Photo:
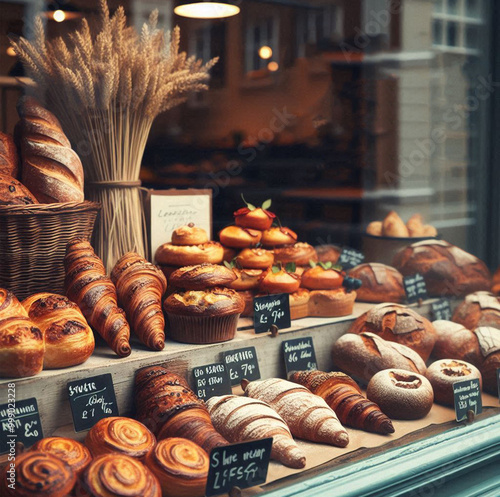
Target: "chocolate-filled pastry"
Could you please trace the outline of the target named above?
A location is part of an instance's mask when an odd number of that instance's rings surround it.
[[[401,305],[389,303],[383,303],[374,307],[357,318],[349,329],[349,333],[356,333],[369,332],[377,334],[383,339],[400,343],[414,350],[422,357],[425,362],[428,359],[436,341],[436,332],[430,321],[420,315],[411,308]]]
[[[219,236],[220,242],[225,246],[233,248],[243,249],[257,245],[261,240],[262,235],[261,231],[248,228],[243,228],[239,226],[229,226],[220,231]]]
[[[65,279],[66,294],[73,302],[77,303],[89,323],[103,338],[115,353],[121,357],[130,356],[131,348],[129,343],[130,329],[123,310],[118,307],[116,288],[108,276],[101,260],[95,253],[91,245],[87,240],[76,238],[68,243],[64,262],[66,274]]]
[[[242,268],[255,269],[260,269],[264,270],[272,266],[274,262],[274,255],[273,251],[266,250],[261,248],[245,248],[237,255],[236,259],[238,266]]]
[[[228,286],[235,281],[237,277],[233,270],[224,266],[205,263],[200,265],[188,266],[180,268],[172,273],[170,277],[170,282],[174,287],[189,290],[203,290],[217,286]]]
[[[262,232],[262,237],[261,242],[263,246],[272,248],[273,247],[280,247],[288,245],[294,245],[297,241],[298,238],[296,233],[290,229],[285,227],[272,227],[267,229]]]
[[[0,175],[10,176],[17,179],[19,171],[19,159],[17,150],[12,136],[4,133],[0,132]]]
[[[308,266],[310,262],[318,262],[318,257],[314,248],[307,243],[297,242],[293,246],[278,248],[274,249],[274,258],[276,262],[280,262],[283,264],[294,263],[298,266]]]
[[[50,453],[35,451],[29,451],[16,456],[14,479],[15,477],[14,489],[10,485],[10,475],[8,472],[10,464],[5,465],[1,473],[0,482],[0,496],[5,497],[66,497],[71,493],[76,481],[76,474],[65,461]]]
[[[187,439],[176,437],[160,440],[156,446],[147,456],[145,464],[157,478],[161,486],[163,497],[204,497],[209,467],[209,458],[207,453],[195,443]]]
[[[402,274],[396,269],[386,265],[378,263],[364,263],[349,270],[348,275],[362,281],[362,285],[357,291],[357,300],[360,301],[378,303],[388,302],[401,303],[405,301],[405,293]]]
[[[31,319],[42,332],[45,338],[45,351],[43,363],[44,369],[50,369],[70,367],[85,362],[93,353],[95,346],[94,335],[79,307],[65,296],[51,293],[37,293],[24,300],[22,304]]]
[[[45,348],[45,342],[43,333],[28,316],[26,311],[13,293],[5,289],[0,288],[0,377],[7,377],[18,378],[36,375],[42,371]]]
[[[92,460],[92,456],[88,448],[79,442],[70,438],[60,437],[48,437],[40,440],[35,443],[30,450],[32,451],[49,453],[66,462],[69,466],[76,474],[79,477]]]
[[[482,390],[482,379],[481,374],[475,366],[464,361],[453,359],[441,359],[431,364],[428,368],[425,375],[430,382],[433,388],[435,401],[442,404],[452,406],[454,405],[454,397],[453,384],[462,381],[475,379],[479,380],[480,387]]]
[[[111,279],[116,287],[119,302],[123,307],[133,330],[139,338],[145,345],[154,350],[160,350],[164,349],[165,333],[165,321],[162,308],[162,298],[167,288],[167,280],[162,271],[156,266],[146,261],[144,257],[134,252],[129,252],[119,259],[111,273]]]
[[[500,329],[500,302],[496,296],[489,292],[481,291],[472,293],[466,296],[463,302],[456,308],[451,320],[462,325],[470,330],[472,330],[478,327],[489,326]]]
[[[376,403],[386,415],[393,419],[413,420],[422,418],[426,416],[432,407],[434,396],[432,387],[429,381],[426,377],[419,374],[397,369],[386,369],[373,376],[368,385],[367,390],[367,398]]]
[[[135,402],[138,420],[145,424],[156,436],[158,440],[173,437],[187,438],[201,447],[208,453],[214,448],[229,444],[214,428],[204,402],[198,398],[188,385],[185,379],[161,366],[151,366],[140,370],[136,375],[135,382]]]
[[[313,393],[323,398],[330,407],[334,410],[342,424],[370,432],[385,434],[394,433],[394,428],[391,421],[380,409],[376,404],[363,396],[360,388],[351,377],[341,372],[303,371],[290,373],[289,379],[307,388]]]
[[[365,382],[369,381],[374,374],[381,370],[392,368],[402,369],[421,374],[425,374],[426,368],[425,363],[417,352],[401,344],[384,340],[377,335],[367,332],[363,332],[358,335],[349,333],[342,335],[332,347],[332,358],[335,365],[348,374]]]
[[[208,236],[206,232],[203,228],[197,227],[193,223],[189,223],[188,225],[180,227],[176,229],[172,232],[171,241],[173,245],[183,246],[196,245],[200,245],[208,242],[209,240]]]
[[[426,240],[409,245],[395,255],[393,265],[405,276],[421,273],[424,277],[429,295],[437,297],[449,296],[458,297],[477,291],[489,291],[491,282],[491,276],[487,267],[481,260],[459,248],[441,240]]]
[[[158,264],[162,266],[173,266],[178,267],[205,263],[218,264],[222,262],[224,254],[224,249],[219,242],[209,241],[202,244],[196,245],[175,245],[171,243],[166,243],[160,246],[155,253],[155,259]]]
[[[33,194],[21,183],[12,177],[0,174],[0,205],[31,205],[39,203]]]
[[[151,452],[156,443],[155,437],[147,427],[138,421],[134,419],[123,417],[108,417],[100,420],[91,428],[86,437],[85,443],[94,457],[106,454],[120,453],[144,461],[145,457]]]

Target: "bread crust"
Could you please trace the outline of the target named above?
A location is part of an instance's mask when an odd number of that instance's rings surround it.
[[[23,184],[12,177],[0,174],[0,205],[31,205],[39,203],[35,197]]]
[[[227,286],[236,280],[237,277],[233,270],[224,266],[205,263],[199,265],[187,266],[180,268],[173,272],[170,277],[170,283],[177,288],[181,288],[187,290],[201,290],[218,286]]]
[[[218,264],[222,262],[224,250],[219,242],[210,241],[200,245],[190,245],[183,246],[166,243],[160,246],[157,250],[155,256],[156,261],[163,266],[175,266],[180,267],[205,263]]]
[[[176,229],[172,232],[171,243],[174,245],[179,245],[183,246],[188,245],[200,245],[208,242],[209,240],[208,236],[205,230],[199,227],[197,227],[192,223],[188,224],[188,225],[180,227]]]
[[[0,132],[0,174],[12,177],[17,179],[19,172],[19,159],[16,147],[12,136],[4,133]]]
[[[349,276],[361,280],[362,284],[357,291],[359,301],[378,303],[388,302],[401,303],[405,301],[405,293],[403,283],[403,276],[398,270],[390,266],[378,263],[364,263],[349,270]]]

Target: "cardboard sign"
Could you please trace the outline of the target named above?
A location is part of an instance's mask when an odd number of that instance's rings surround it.
[[[149,214],[149,228],[151,256],[152,260],[158,247],[163,244],[171,241],[172,232],[179,227],[192,223],[196,226],[204,229],[209,237],[212,237],[211,229],[212,223],[212,190],[203,190],[189,189],[187,190],[150,190],[147,202],[147,210]]]
[[[112,375],[110,373],[73,381],[67,383],[67,388],[73,420],[74,427],[76,432],[88,430],[94,426],[98,421],[104,418],[119,415],[114,388],[112,380]]]
[[[246,348],[229,351],[223,353],[224,362],[227,368],[232,386],[240,383],[243,378],[252,381],[257,380],[261,378],[259,366],[255,347],[248,347]]]
[[[342,251],[336,264],[340,265],[345,270],[350,269],[363,263],[365,259],[364,254],[354,249],[347,247],[343,247]]]
[[[313,370],[317,369],[317,364],[313,342],[311,337],[306,337],[304,338],[300,338],[284,341],[282,344],[285,366],[287,374],[292,371],[296,371]]]
[[[419,301],[420,299],[424,300],[428,299],[428,295],[426,285],[424,278],[420,273],[416,273],[416,274],[409,276],[404,277],[403,280],[406,295],[408,303],[413,303]]]
[[[431,308],[433,320],[445,320],[449,321],[452,317],[452,312],[450,302],[448,299],[441,299],[432,303]]]
[[[467,414],[469,410],[473,411],[475,415],[482,413],[482,403],[481,392],[478,379],[471,379],[473,380],[468,380],[457,382],[453,384],[454,400],[456,419],[459,422],[467,418]]]
[[[214,448],[210,454],[210,464],[205,493],[207,497],[223,494],[229,492],[232,488],[237,487],[243,489],[262,484],[266,481],[272,446],[273,438],[266,438],[264,439]]]
[[[253,302],[254,308],[254,322],[255,334],[264,333],[269,331],[272,325],[276,325],[280,329],[290,328],[291,324],[289,298],[289,294],[274,294],[255,298]]]
[[[232,390],[228,372],[224,364],[218,363],[207,365],[199,367],[193,368],[193,374],[195,382],[195,392],[197,396],[203,400],[216,396],[231,394]]]
[[[10,401],[6,404],[0,405],[0,454],[8,453],[15,457],[15,444],[19,442],[23,444],[27,448],[43,437],[41,422],[36,398],[31,398],[20,401],[15,401],[15,385],[13,388],[13,397],[11,402],[9,392],[12,387],[7,386],[8,391],[7,396]]]

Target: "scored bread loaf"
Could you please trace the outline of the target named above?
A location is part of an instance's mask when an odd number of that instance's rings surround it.
[[[469,294],[460,305],[456,308],[451,321],[461,324],[470,330],[484,326],[490,326],[500,329],[500,300],[490,292],[481,291]]]
[[[17,150],[12,136],[4,133],[0,132],[0,174],[10,176],[14,178],[18,177],[19,169],[19,160]]]
[[[53,114],[41,106],[39,102],[32,97],[22,97],[18,103],[18,112],[21,119],[17,126],[16,134],[19,138],[22,162],[22,182],[36,197],[39,202],[46,203],[80,202],[84,200],[83,188],[84,184],[84,177],[82,164],[80,160],[63,131],[59,122]]]

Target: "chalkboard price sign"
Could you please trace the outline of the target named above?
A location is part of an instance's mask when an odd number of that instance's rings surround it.
[[[289,298],[289,294],[277,294],[254,298],[254,325],[255,333],[264,333],[270,330],[271,326],[274,325],[281,329],[289,328],[291,325]]]
[[[14,393],[12,401],[6,404],[0,405],[0,454],[8,453],[15,456],[15,447],[16,443],[22,443],[27,449],[37,441],[43,438],[42,428],[36,398],[31,398],[19,401],[15,401],[15,385],[13,388]],[[10,396],[8,393],[6,397],[10,400]],[[11,389],[7,386],[8,391]]]
[[[235,487],[243,489],[264,483],[266,481],[272,445],[272,437],[263,439],[220,447],[213,449],[210,454],[210,463],[205,495],[209,497],[226,493]]]
[[[456,419],[459,422],[467,418],[468,411],[473,411],[475,415],[482,413],[482,403],[481,392],[478,379],[471,379],[473,380],[468,380],[457,382],[453,384],[454,400]]]
[[[337,264],[341,266],[345,271],[363,263],[365,259],[364,254],[354,249],[348,247],[344,247],[338,259]]]
[[[404,277],[403,281],[408,303],[412,303],[416,302],[421,299],[424,300],[428,299],[428,295],[426,285],[424,278],[420,273],[416,273],[416,274],[409,276]]]
[[[199,367],[193,368],[193,374],[195,382],[195,392],[199,398],[206,400],[212,397],[217,396],[224,395],[232,393],[231,383],[228,372],[225,365],[221,363],[216,363],[214,364],[206,365]]]
[[[286,370],[287,374],[292,371],[296,371],[313,370],[317,369],[317,364],[313,342],[311,337],[306,337],[304,338],[300,338],[284,341],[282,345]]]
[[[119,415],[115,393],[111,375],[110,373],[73,381],[67,383],[67,388],[73,420],[74,427],[76,432],[88,430],[94,426],[98,421],[104,418]]]
[[[227,368],[232,385],[236,385],[240,383],[243,378],[247,379],[250,381],[258,380],[261,376],[255,347],[249,347],[245,348],[229,351],[223,353],[224,362]]]
[[[441,299],[432,303],[432,315],[434,320],[451,320],[452,316],[452,312],[449,299]]]

